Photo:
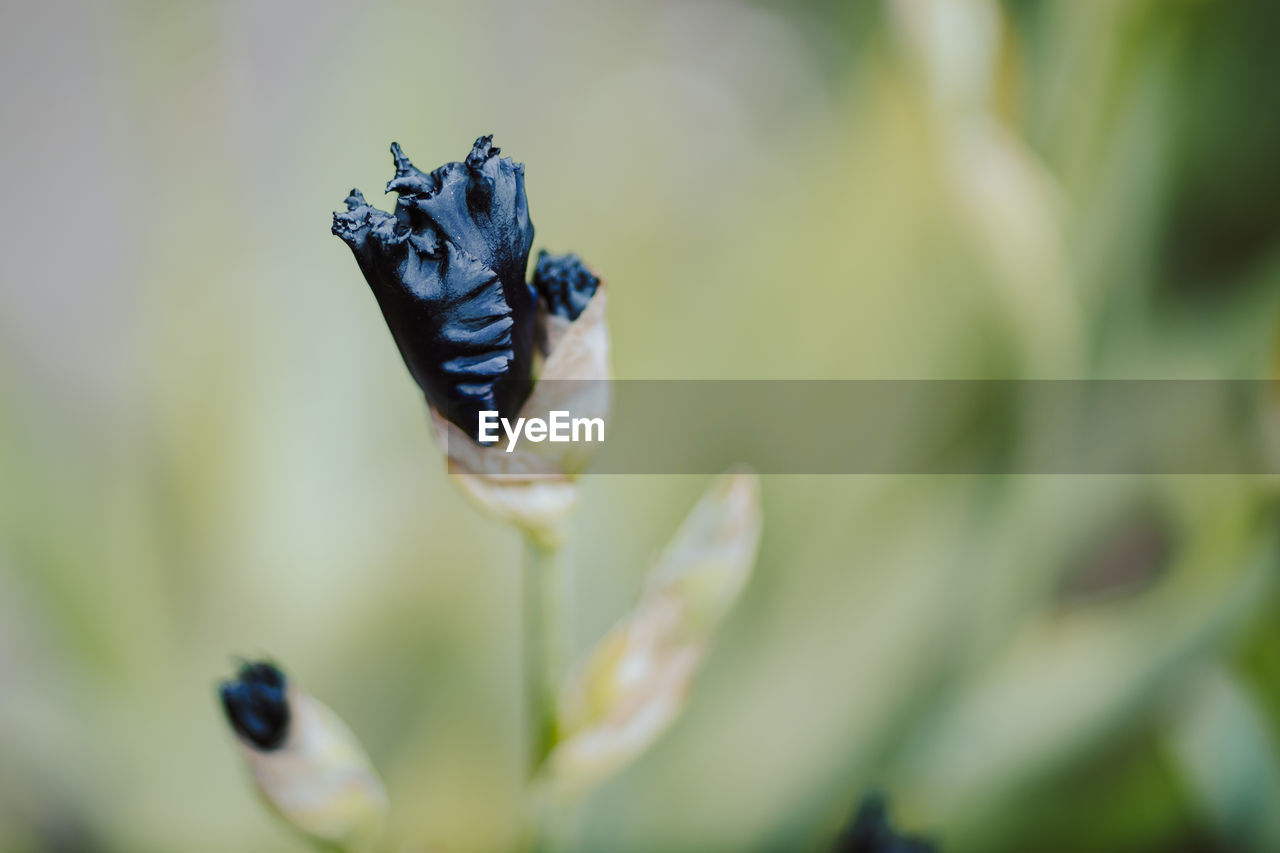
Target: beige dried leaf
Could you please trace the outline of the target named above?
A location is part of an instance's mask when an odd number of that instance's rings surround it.
[[[611,775],[644,751],[671,725],[683,708],[692,681],[706,655],[716,631],[735,602],[754,565],[761,528],[759,480],[752,472],[738,471],[720,478],[694,508],[650,573],[640,600],[631,614],[614,627],[569,680],[559,700],[558,742],[548,759],[547,775],[552,787],[562,794],[580,791]]]

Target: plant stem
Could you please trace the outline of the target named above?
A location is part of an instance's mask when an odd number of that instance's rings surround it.
[[[556,702],[566,662],[566,584],[563,555],[559,546],[527,535],[525,545],[525,569],[523,581],[524,673],[526,696],[526,722],[529,741],[529,775],[534,777],[554,743]]]

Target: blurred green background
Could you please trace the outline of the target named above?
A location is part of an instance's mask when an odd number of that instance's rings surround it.
[[[447,480],[418,396],[346,247],[329,234],[329,214],[354,184],[375,195],[389,175],[392,138],[424,167],[462,157],[481,132],[525,165],[537,247],[579,251],[608,280],[615,373],[622,378],[1265,378],[1274,376],[1280,315],[1280,6],[1270,0],[852,0],[653,2],[99,2],[55,0],[0,9],[5,206],[0,219],[0,851],[299,851],[252,797],[213,695],[232,653],[272,655],[358,731],[389,783],[396,839],[433,841],[452,851],[505,849],[520,825],[519,538],[469,507]],[[766,477],[764,538],[757,570],[677,725],[651,752],[580,805],[581,851],[824,849],[869,786],[889,793],[897,822],[959,851],[1280,850],[1280,639],[1274,478],[992,477]],[[700,477],[589,476],[572,530],[577,577],[574,646],[584,653],[631,604],[648,563],[707,482]]]

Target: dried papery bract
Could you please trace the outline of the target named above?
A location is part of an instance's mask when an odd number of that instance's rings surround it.
[[[575,255],[540,252],[531,283],[524,280],[534,233],[524,189],[524,167],[504,157],[487,136],[478,138],[466,158],[426,173],[416,169],[396,144],[391,147],[396,173],[386,189],[399,195],[394,213],[378,211],[355,189],[346,199],[346,210],[334,214],[332,232],[347,242],[374,294],[409,371],[425,394],[437,438],[449,457],[449,468],[466,495],[485,511],[523,528],[542,543],[554,540],[556,528],[577,502],[572,479],[583,467],[591,449],[580,443],[550,445],[514,459],[477,442],[480,413],[494,410],[504,417],[546,417],[551,410],[566,410],[578,417],[602,417],[608,406],[608,389],[583,390],[584,385],[557,380],[605,380],[608,376],[608,345],[601,280]]]
[[[762,525],[758,478],[752,473],[737,470],[719,479],[691,512],[651,572],[637,607],[602,640],[564,687],[559,704],[558,741],[547,761],[546,776],[553,790],[563,795],[583,790],[611,775],[647,749],[673,722],[684,707],[691,684],[722,621],[733,606],[754,565]]]
[[[349,728],[332,710],[287,680],[279,670],[267,662],[243,665],[237,677],[221,685],[222,703],[257,792],[285,822],[323,848],[352,852],[368,850],[383,826],[388,804],[385,790],[365,752]]]

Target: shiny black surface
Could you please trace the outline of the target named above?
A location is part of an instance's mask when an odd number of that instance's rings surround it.
[[[473,436],[479,410],[494,410],[513,415],[528,394],[534,340],[535,294],[524,278],[534,231],[528,212],[522,165],[500,156],[489,135],[477,140],[464,162],[448,163],[426,174],[414,166],[395,143],[391,147],[397,173],[386,189],[399,195],[394,215],[372,208],[356,189],[346,198],[346,211],[334,213],[332,231],[348,243],[373,291],[408,369],[432,405]]]
[[[554,255],[542,249],[538,254],[533,281],[534,288],[539,297],[550,312],[571,320],[576,320],[594,295],[600,283],[600,279],[592,273],[576,254]]]
[[[264,751],[278,749],[286,740],[291,715],[286,693],[287,681],[283,673],[270,662],[245,662],[241,666],[236,677],[221,684],[219,692],[224,711],[230,724],[239,735]]]

